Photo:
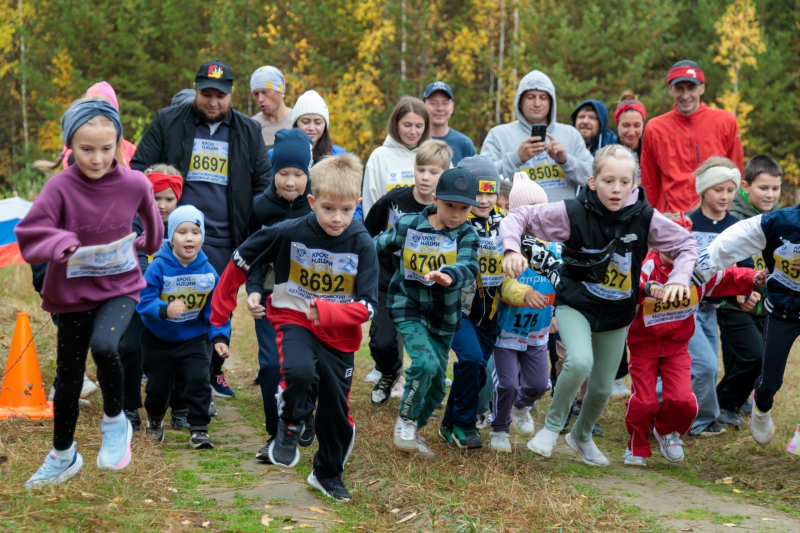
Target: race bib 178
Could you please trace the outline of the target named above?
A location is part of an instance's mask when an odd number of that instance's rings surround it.
[[[76,252],[69,258],[67,266],[67,278],[108,276],[115,275],[133,270],[138,264],[137,258],[133,245],[137,233],[133,232],[120,240],[104,245],[87,246],[78,248]]]
[[[311,249],[300,243],[292,243],[290,262],[290,271],[286,291],[291,294],[309,301],[316,299],[321,299],[341,303],[348,303],[354,299],[356,290],[356,278],[358,270],[358,255],[343,253],[332,253],[322,249]]]
[[[226,142],[210,140],[194,139],[189,169],[186,175],[186,181],[203,181],[219,185],[227,186],[228,181],[228,176],[229,172],[228,165],[229,144]]]
[[[418,281],[430,287],[434,282],[425,282],[424,276],[433,271],[441,269],[444,265],[453,265],[457,260],[457,242],[444,235],[423,233],[409,228],[402,255],[405,279]]]

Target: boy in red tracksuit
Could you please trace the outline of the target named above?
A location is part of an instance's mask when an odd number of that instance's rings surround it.
[[[688,344],[695,330],[694,316],[702,299],[707,296],[731,296],[752,293],[756,283],[764,283],[752,269],[735,267],[715,274],[707,284],[692,285],[690,294],[682,300],[673,302],[662,302],[664,288],[673,267],[672,261],[663,254],[652,250],[646,257],[640,275],[639,309],[628,333],[628,345],[630,352],[629,368],[632,382],[632,394],[627,403],[626,424],[630,437],[623,459],[626,465],[646,466],[646,458],[652,456],[649,438],[651,425],[654,421],[654,434],[664,457],[670,462],[680,462],[684,456],[680,437],[689,431],[698,411],[697,401],[691,389],[691,357],[688,352]],[[656,381],[660,375],[663,389],[660,406],[656,390]],[[680,225],[691,231],[691,223],[688,219],[675,220]]]

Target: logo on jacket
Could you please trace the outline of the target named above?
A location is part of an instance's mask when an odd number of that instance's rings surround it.
[[[620,238],[620,240],[624,243],[630,243],[630,242],[638,240],[638,238],[636,234],[629,234]]]
[[[209,68],[208,73],[208,77],[211,78],[219,79],[222,77],[223,73],[223,69],[218,65],[210,65]]]
[[[241,256],[237,249],[233,255],[232,259],[234,263],[239,268],[245,271],[249,273],[250,267],[246,262]]]
[[[353,367],[346,369],[344,378],[348,378],[352,377],[353,371]]]

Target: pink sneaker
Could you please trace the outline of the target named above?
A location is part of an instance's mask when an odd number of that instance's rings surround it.
[[[786,451],[792,454],[796,455],[800,455],[800,423],[797,427],[792,439],[789,442],[786,448]]]

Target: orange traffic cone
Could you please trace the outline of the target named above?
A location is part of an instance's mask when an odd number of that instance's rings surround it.
[[[28,313],[18,313],[6,369],[0,391],[0,419],[19,417],[35,419],[50,419],[54,417],[52,402],[47,402],[37,357]]]

